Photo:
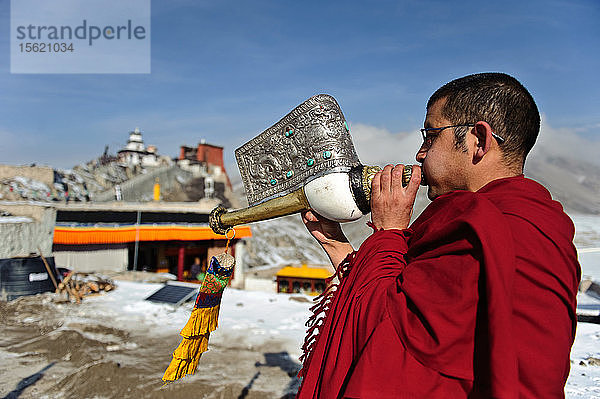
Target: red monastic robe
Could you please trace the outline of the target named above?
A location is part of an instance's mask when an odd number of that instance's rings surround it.
[[[304,378],[297,398],[563,398],[565,382],[569,372],[569,355],[576,328],[576,294],[581,273],[573,243],[574,226],[559,204],[552,200],[547,190],[534,181],[519,176],[493,181],[477,192],[455,191],[435,199],[408,230],[377,230],[353,253],[346,259],[348,270],[333,298],[314,347],[301,372]]]

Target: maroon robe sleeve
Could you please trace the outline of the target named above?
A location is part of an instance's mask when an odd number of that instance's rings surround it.
[[[568,352],[574,336],[575,316],[575,298],[580,272],[572,242],[573,234],[572,224],[562,210],[538,184],[521,176],[492,182],[478,193],[458,191],[438,197],[407,230],[377,231],[344,261],[344,270],[348,270],[330,304],[309,361],[305,365],[304,377],[298,398],[372,397],[380,384],[381,397],[413,398],[420,397],[434,398],[457,397],[471,398],[564,397],[562,386],[568,372]],[[551,385],[539,377],[542,369],[552,380]],[[537,341],[528,346],[523,346],[532,339]],[[555,325],[541,321],[552,320]]]
[[[391,257],[384,254],[398,252],[402,247],[402,234],[396,230],[374,232],[371,239],[380,242],[377,250],[368,245],[369,251],[363,255],[371,260],[364,272],[369,276],[357,291],[355,309],[357,324],[355,328],[356,356],[351,375],[343,388],[343,397],[354,398],[433,398],[466,397],[473,385],[472,370],[468,370],[457,377],[439,372],[433,365],[421,362],[408,349],[409,340],[403,339],[396,329],[398,320],[417,319],[416,323],[422,323],[425,331],[416,333],[433,336],[433,351],[439,350],[440,344],[444,344],[444,350],[451,351],[450,355],[456,358],[473,351],[473,333],[475,329],[476,307],[478,296],[476,288],[479,264],[475,256],[479,252],[467,240],[460,244],[454,244],[437,253],[436,257],[406,265],[405,256]],[[399,288],[399,282],[404,280],[404,274],[414,267],[422,268],[424,279],[418,279],[428,293],[415,302]],[[442,316],[453,320],[454,330],[445,331],[435,313],[422,312],[419,306],[428,309],[437,308]],[[460,231],[453,235],[458,243]]]
[[[366,240],[351,261],[352,268],[341,284],[314,349],[313,359],[306,374],[298,397],[337,397],[343,393],[352,376],[352,372],[367,343],[379,324],[388,317],[402,345],[418,363],[442,375],[467,380],[473,380],[474,349],[480,274],[480,258],[485,258],[475,224],[489,222],[498,224],[498,235],[509,234],[506,238],[497,240],[496,244],[501,246],[511,239],[509,230],[505,230],[484,201],[476,201],[472,195],[449,198],[454,207],[447,207],[444,200],[435,200],[442,211],[435,214],[438,221],[413,225],[414,232],[393,230],[376,232]],[[501,373],[510,374],[508,380],[516,378],[516,360],[509,346],[502,356]],[[488,277],[495,282],[488,287],[494,292],[494,297],[507,294],[498,294],[498,278],[510,278],[511,273],[509,269],[505,276],[482,276],[484,285]],[[501,318],[507,318],[510,311],[509,303],[497,303]],[[510,265],[511,254],[508,250],[497,252],[506,256]],[[427,382],[414,380],[414,387],[406,387],[407,391]],[[489,258],[490,265],[498,260]],[[412,248],[408,252],[408,239]]]
[[[374,285],[384,283],[393,284],[395,278],[404,266],[404,255],[407,251],[406,238],[410,232],[406,230],[401,232],[381,232],[368,238],[362,245],[360,250],[349,255],[340,267],[351,266],[349,272],[343,277],[332,302],[328,307],[327,316],[324,323],[320,328],[318,339],[304,367],[304,378],[297,398],[334,398],[342,394],[347,380],[350,375],[357,355],[367,338],[379,322],[383,314],[382,309],[375,305],[373,310],[363,314],[362,309],[368,310],[368,306],[359,306],[361,295],[368,295]]]
[[[518,365],[512,328],[512,294],[515,266],[514,237],[506,219],[496,206],[486,198],[476,193],[458,191],[438,198],[413,225],[414,233],[407,257],[409,264],[397,281],[396,292],[401,293],[409,311],[392,313],[392,321],[400,338],[406,345],[409,352],[419,361],[445,375],[473,381],[478,397],[493,397],[512,398],[518,396]],[[388,290],[390,301],[398,301],[400,296]]]

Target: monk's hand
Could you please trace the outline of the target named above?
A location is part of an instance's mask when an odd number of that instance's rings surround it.
[[[321,244],[331,244],[335,242],[348,242],[348,241],[343,232],[339,223],[328,219],[311,210],[301,212],[302,220],[303,222],[313,237]]]
[[[344,234],[339,223],[327,219],[313,211],[308,210],[301,213],[303,223],[311,234],[321,245],[329,257],[335,269],[349,253],[354,250]]]
[[[371,191],[371,216],[372,222],[377,229],[404,229],[408,227],[412,213],[416,195],[420,184],[421,176],[421,167],[417,165],[413,165],[412,175],[407,187],[402,187],[402,178],[404,165],[399,164],[395,166],[388,165],[373,177]]]

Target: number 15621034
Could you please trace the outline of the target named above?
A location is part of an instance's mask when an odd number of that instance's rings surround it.
[[[46,52],[51,53],[58,53],[73,52],[74,50],[73,43],[20,43],[19,46],[21,52],[27,52],[42,53]]]

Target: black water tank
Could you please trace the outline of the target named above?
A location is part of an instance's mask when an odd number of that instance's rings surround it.
[[[21,296],[32,295],[45,292],[54,291],[55,288],[41,257],[35,257],[0,259],[0,299],[5,300],[12,300]],[[56,275],[54,261],[53,257],[46,258],[52,272]]]

